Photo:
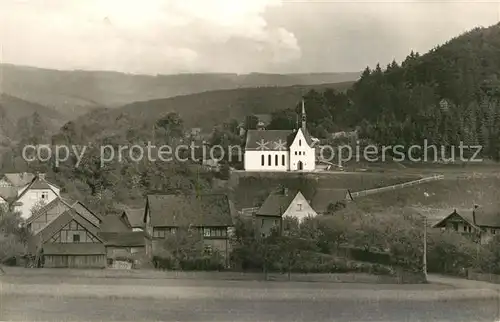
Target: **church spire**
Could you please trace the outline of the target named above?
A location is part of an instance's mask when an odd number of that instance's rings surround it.
[[[302,108],[301,115],[302,125],[301,127],[303,132],[307,131],[306,130],[306,116],[304,99],[302,99]]]

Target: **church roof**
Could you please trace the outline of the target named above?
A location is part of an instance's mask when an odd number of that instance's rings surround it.
[[[247,130],[247,136],[246,141],[245,150],[279,150],[280,144],[283,148],[281,149],[287,150],[293,142],[298,132],[299,131],[279,130]],[[311,136],[306,129],[303,134],[308,145],[311,147],[313,146],[313,141]]]
[[[294,132],[287,130],[248,130],[247,135],[245,149],[248,150],[263,150],[263,146],[265,147],[264,150],[275,150],[277,144],[282,144],[285,149],[287,149],[293,141],[295,134]]]

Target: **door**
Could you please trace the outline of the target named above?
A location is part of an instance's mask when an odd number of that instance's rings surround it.
[[[297,165],[297,169],[299,170],[303,170],[303,165],[302,161],[299,161]]]

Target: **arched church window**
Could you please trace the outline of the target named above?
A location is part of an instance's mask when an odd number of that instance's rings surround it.
[[[261,165],[264,166],[265,164],[265,156],[263,155],[261,155]]]

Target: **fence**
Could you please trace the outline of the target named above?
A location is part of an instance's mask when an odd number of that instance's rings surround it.
[[[487,282],[496,284],[500,284],[500,275],[491,274],[485,273],[481,273],[475,272],[471,270],[468,270],[467,275],[467,279],[469,280],[473,280]]]
[[[407,187],[416,185],[428,182],[436,181],[444,179],[444,175],[435,175],[433,176],[420,179],[403,183],[379,188],[372,189],[356,192],[351,192],[352,199],[353,198],[360,197],[374,194],[389,191],[401,189]]]

